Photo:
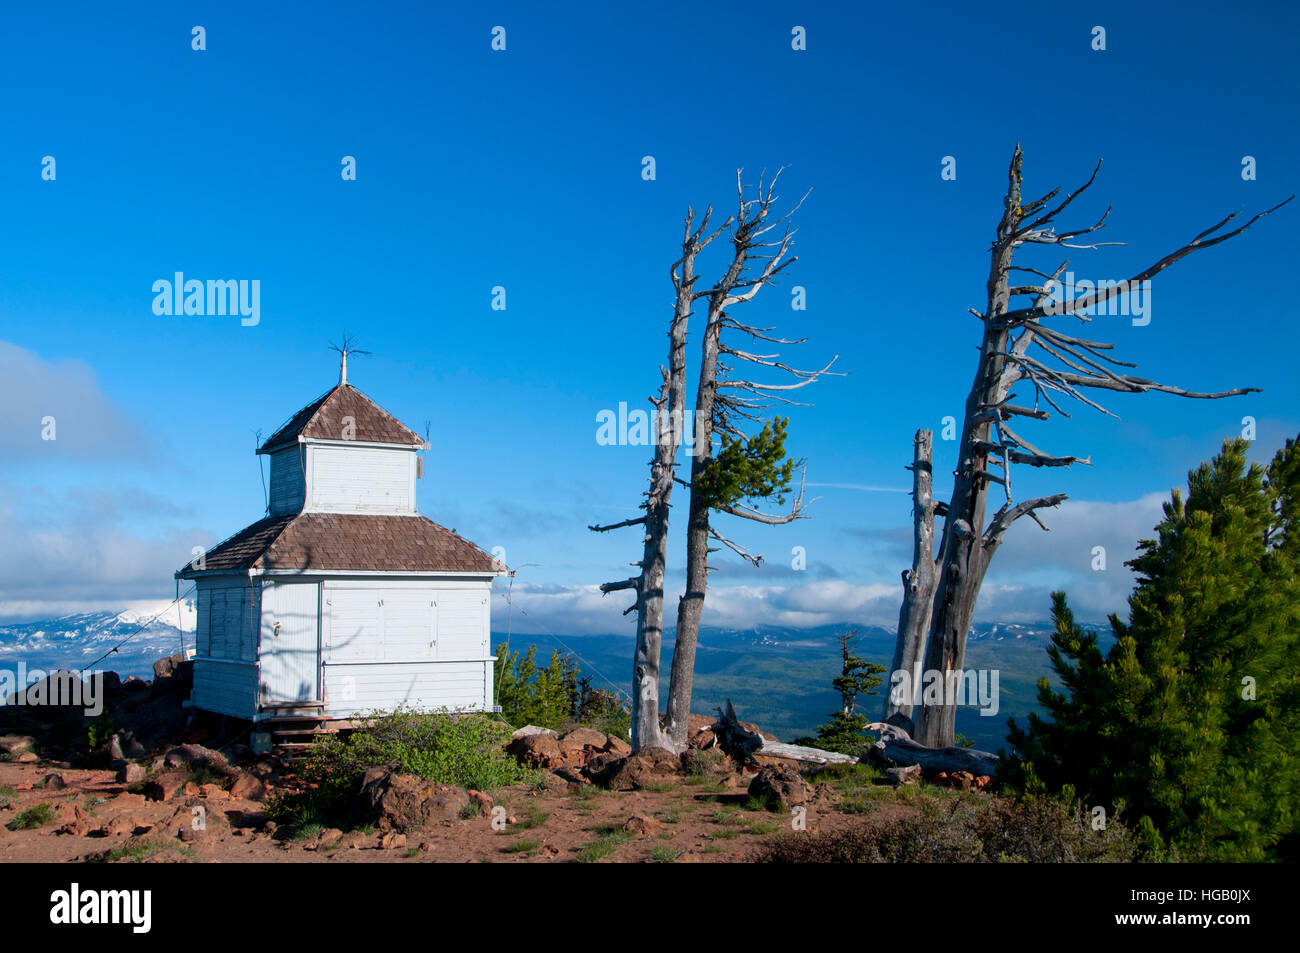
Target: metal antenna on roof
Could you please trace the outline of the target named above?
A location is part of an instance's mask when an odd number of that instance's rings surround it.
[[[261,454],[256,454],[259,467],[259,474],[261,477],[264,494],[264,502],[265,512],[269,512],[269,496],[266,481],[266,477]],[[262,429],[255,430],[255,450],[260,448],[262,443]]]
[[[344,331],[340,344],[331,344],[329,348],[341,355],[341,364],[339,386],[348,385],[347,374],[347,362],[349,354],[368,355],[372,352],[358,349],[353,346],[355,340]]]

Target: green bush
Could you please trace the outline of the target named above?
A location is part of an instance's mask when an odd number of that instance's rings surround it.
[[[340,820],[346,816],[348,805],[367,769],[391,764],[398,773],[412,774],[434,782],[487,791],[531,780],[534,773],[522,767],[502,749],[510,734],[509,726],[484,714],[455,715],[445,712],[400,711],[369,715],[367,727],[322,738],[312,746],[298,774],[307,786],[302,792],[273,798],[267,809],[274,819],[300,824]]]
[[[546,667],[539,667],[536,656],[537,646],[531,645],[523,655],[511,651],[508,642],[498,647],[496,702],[505,721],[517,728],[527,724],[556,729],[582,725],[627,739],[630,735],[631,719],[630,708],[616,693],[592,687],[591,677],[580,677],[575,660],[554,650]]]
[[[118,726],[110,713],[105,709],[89,726],[87,732],[87,738],[89,749],[92,753],[98,751],[112,736],[117,730]]]
[[[47,803],[41,803],[28,808],[21,812],[5,826],[11,831],[18,831],[39,828],[54,819],[55,813],[53,806]]]
[[[576,664],[554,651],[546,667],[539,667],[536,659],[537,645],[529,646],[524,656],[512,651],[507,642],[498,648],[496,699],[503,718],[512,725],[532,724],[555,729],[574,719],[581,698]]]

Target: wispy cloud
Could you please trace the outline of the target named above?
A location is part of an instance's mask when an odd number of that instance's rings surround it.
[[[146,448],[138,426],[103,392],[93,369],[80,360],[51,361],[4,340],[0,343],[0,460],[16,461],[37,458],[125,458],[140,454]]]

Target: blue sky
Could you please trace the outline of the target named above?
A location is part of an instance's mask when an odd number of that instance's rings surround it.
[[[1229,213],[1270,207],[1296,190],[1300,160],[1295,122],[1297,9],[1290,5],[1130,4],[823,4],[495,5],[483,12],[432,5],[221,4],[7,6],[0,14],[4,227],[0,250],[0,619],[170,597],[174,566],[259,517],[264,503],[254,444],[337,379],[329,343],[346,329],[374,354],[353,362],[352,382],[432,439],[420,509],[522,567],[515,592],[537,623],[558,632],[623,631],[621,595],[602,600],[590,587],[623,576],[638,547],[635,533],[589,534],[585,525],[633,516],[645,478],[646,448],[598,446],[595,415],[622,402],[644,408],[663,361],[672,290],[667,277],[687,204],[731,212],[737,166],[748,179],[785,164],[784,198],[814,190],[797,217],[799,262],[746,308],[745,318],[809,341],[784,353],[802,367],[833,357],[850,376],[823,380],[792,413],[790,446],[819,486],[812,519],[775,529],[743,524],[733,535],[770,559],[761,571],[720,555],[706,624],[896,619],[898,574],[909,558],[907,472],[913,431],[959,414],[973,367],[988,255],[1012,147],[1023,144],[1027,194],[1083,182],[1099,157],[1104,171],[1069,223],[1087,224],[1113,204],[1105,239],[1129,245],[1072,253],[1079,277],[1121,279]],[[1017,475],[1018,492],[1069,492],[1050,535],[1020,524],[996,561],[981,610],[986,616],[1043,618],[1048,588],[1067,586],[1091,618],[1121,607],[1129,578],[1120,565],[1185,473],[1254,415],[1261,457],[1300,429],[1292,350],[1297,308],[1291,295],[1293,206],[1229,243],[1188,259],[1156,279],[1149,326],[1101,317],[1090,327],[1153,378],[1197,388],[1259,385],[1264,393],[1220,403],[1112,395],[1117,422],[1084,409],[1025,434],[1050,450],[1091,455],[1094,467]],[[154,315],[152,282],[174,274],[261,281],[260,319]],[[705,281],[721,270],[720,245],[700,261]],[[1090,570],[1092,546],[1108,546],[1108,571]],[[58,440],[40,440],[40,417],[58,419]],[[806,288],[807,311],[790,309],[792,286]],[[206,51],[190,49],[193,25],[206,27]],[[956,180],[940,179],[941,157],[956,157]],[[356,181],[340,178],[342,156],[356,157]],[[793,27],[807,28],[807,50],[791,50]],[[793,546],[806,549],[807,570],[790,569]],[[506,311],[491,310],[493,286],[506,288]],[[1106,51],[1090,49],[1095,25],[1106,27]],[[506,27],[506,51],[489,48],[496,25]],[[56,158],[56,180],[41,179],[43,156]],[[1256,157],[1257,179],[1241,178],[1245,155]],[[1028,254],[1020,262],[1050,269],[1057,261]],[[645,155],[655,157],[656,179],[640,176]],[[943,473],[956,445],[938,442]]]

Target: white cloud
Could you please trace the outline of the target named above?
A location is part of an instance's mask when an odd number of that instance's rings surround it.
[[[0,459],[122,458],[140,453],[144,445],[136,427],[102,390],[92,367],[80,360],[50,361],[6,341],[0,341]],[[42,439],[45,418],[54,418],[55,440]]]
[[[0,484],[0,568],[0,620],[50,617],[68,613],[109,609],[117,612],[134,600],[169,597],[174,588],[172,572],[186,561],[193,545],[210,543],[211,535],[197,530],[168,527],[149,534],[129,528],[133,517],[142,512],[170,514],[177,511],[164,500],[131,488],[120,492],[74,488],[59,493],[43,489],[23,491]]]
[[[726,628],[748,628],[763,624],[802,628],[850,620],[891,627],[896,624],[902,586],[885,584],[857,585],[840,580],[812,581],[798,586],[759,586],[709,587],[702,624]],[[634,599],[629,591],[616,592],[604,597],[596,586],[528,586],[516,582],[512,594],[514,610],[508,617],[511,630],[528,633],[583,634],[635,633],[635,615],[621,616]],[[493,629],[504,632],[509,611],[504,585],[499,583],[493,604]],[[681,590],[665,592],[665,627],[674,626]]]
[[[1070,501],[1042,515],[1051,532],[1045,533],[1027,518],[1016,524],[999,550],[982,589],[976,611],[976,621],[1041,621],[1050,617],[1050,591],[1065,589],[1078,616],[1087,621],[1101,621],[1113,610],[1123,614],[1134,583],[1132,571],[1122,564],[1135,555],[1137,540],[1152,536],[1168,493],[1152,493],[1135,500],[1118,502]],[[823,578],[790,585],[717,585],[718,575],[707,593],[703,624],[726,628],[748,628],[763,624],[800,628],[852,621],[894,629],[902,596],[901,583]],[[621,615],[633,599],[627,590],[603,597],[596,586],[533,586],[516,582],[514,588],[515,613],[511,623],[514,631],[571,634],[634,633],[634,616]],[[894,548],[902,537],[900,529],[869,532],[860,544],[868,551]],[[665,626],[673,626],[681,588],[665,593]],[[504,630],[506,606],[501,587],[493,607],[493,628]],[[1096,572],[1092,567],[1095,546],[1106,548],[1106,570]]]

